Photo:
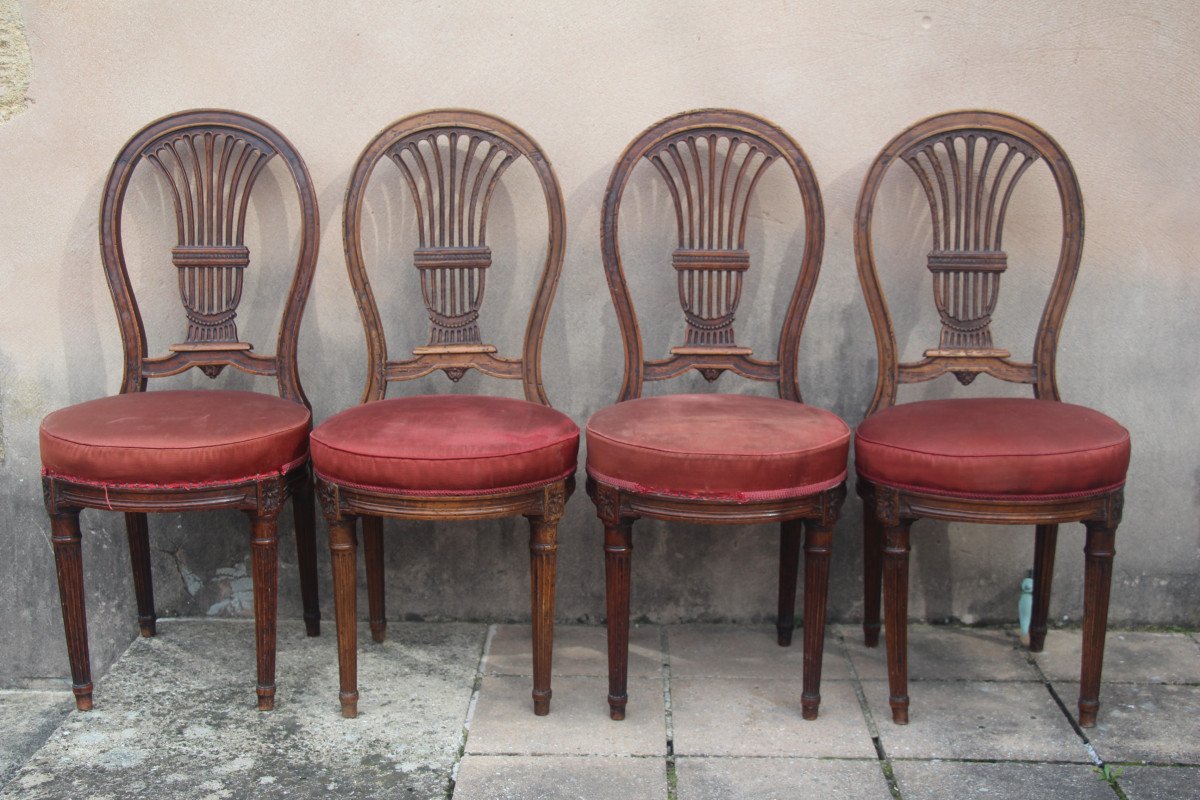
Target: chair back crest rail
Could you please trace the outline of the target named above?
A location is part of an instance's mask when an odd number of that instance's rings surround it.
[[[383,398],[389,382],[416,379],[441,369],[454,382],[472,368],[496,378],[522,380],[527,400],[549,404],[541,379],[541,347],[550,308],[561,270],[564,250],[565,212],[560,188],[547,157],[526,133],[500,118],[474,111],[443,110],[420,113],[400,120],[381,132],[367,147],[357,161],[347,190],[344,220],[344,241],[348,268],[368,341],[369,372],[363,402]],[[549,224],[546,257],[528,320],[521,358],[502,357],[485,339],[479,321],[493,257],[486,240],[488,213],[493,194],[506,170],[522,156],[533,166],[543,190]],[[412,201],[418,239],[412,262],[420,274],[422,298],[430,323],[429,343],[415,348],[411,359],[389,360],[380,314],[367,276],[362,248],[362,214],[367,185],[377,164],[385,159],[393,163]]]
[[[605,194],[602,223],[602,250],[607,279],[618,317],[625,353],[625,372],[619,400],[641,397],[644,381],[667,380],[695,369],[712,382],[726,370],[746,378],[777,383],[781,398],[801,400],[796,370],[800,335],[817,277],[823,246],[823,210],[816,178],[802,150],[784,131],[763,119],[742,112],[712,109],[679,114],[651,126],[627,147],[612,174]],[[754,192],[763,174],[777,160],[788,164],[799,189],[805,217],[805,248],[780,335],[777,361],[754,359],[751,349],[737,344],[734,325],[752,256],[745,248],[747,223]],[[646,360],[620,251],[618,225],[621,200],[635,167],[644,160],[650,163],[665,182],[676,216],[677,249],[671,254],[686,330],[684,344],[672,347],[666,359]]]
[[[197,366],[213,379],[228,365],[250,374],[276,377],[280,396],[307,405],[297,370],[298,329],[311,284],[320,239],[316,195],[305,164],[287,139],[265,122],[237,112],[205,109],[175,113],[147,125],[126,144],[114,163],[107,180],[100,215],[100,240],[106,277],[116,308],[126,357],[121,392],[145,391],[149,378],[175,375]],[[284,159],[294,184],[300,204],[300,247],[294,275],[287,297],[273,354],[259,354],[238,336],[236,317],[242,294],[244,273],[252,261],[243,236],[253,187],[266,166],[275,155]],[[135,168],[143,161],[153,166],[168,189],[175,216],[177,244],[170,251],[186,320],[184,341],[171,345],[169,355],[149,357],[143,320],[129,279],[122,242],[122,214],[127,188]]]
[[[1080,264],[1083,235],[1083,208],[1079,185],[1067,156],[1048,134],[1028,122],[1006,114],[981,111],[958,111],[931,117],[905,130],[884,147],[870,168],[858,200],[855,224],[855,256],[877,343],[879,368],[876,392],[867,415],[894,404],[899,384],[928,381],[950,372],[966,385],[983,372],[1005,381],[1031,384],[1037,397],[1059,400],[1055,374],[1055,358],[1059,332]],[[899,159],[914,172],[929,204],[933,246],[927,260],[941,326],[939,343],[916,362],[899,362],[893,325],[878,277],[871,231],[876,199],[887,170]],[[994,345],[990,325],[998,303],[1001,279],[1008,266],[1003,244],[1004,221],[1015,189],[1025,172],[1042,160],[1052,173],[1061,203],[1063,231],[1057,269],[1038,329],[1031,363],[1012,361],[1010,352]]]

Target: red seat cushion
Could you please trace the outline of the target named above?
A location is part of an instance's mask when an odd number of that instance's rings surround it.
[[[719,394],[682,394],[631,400],[600,410],[586,423],[588,475],[604,483],[642,493],[742,502],[799,497],[836,486],[845,479],[850,431],[838,416],[818,408],[776,398]]]
[[[1054,401],[1021,398],[971,398],[913,402],[888,408],[866,419],[857,430],[855,446],[857,472],[872,482],[942,494],[988,497],[1039,496],[1090,494],[1123,486],[1130,457],[1130,437],[1128,431],[1109,417],[1086,407]]]
[[[166,485],[222,483],[275,474],[306,459],[311,414],[303,405],[266,394],[245,391],[191,390],[187,391],[156,391],[122,394],[81,403],[51,413],[41,422],[40,449],[45,474],[107,485]]]
[[[435,395],[387,399],[356,406],[331,417],[314,430],[311,441],[314,468],[321,476],[336,483],[409,494],[449,495],[500,492],[548,484],[572,475],[576,468],[580,430],[567,416],[554,409],[528,401],[496,397],[461,395]]]

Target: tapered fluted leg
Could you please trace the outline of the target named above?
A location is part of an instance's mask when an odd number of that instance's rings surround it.
[[[629,607],[631,582],[630,575],[632,544],[632,520],[624,519],[614,523],[605,522],[606,595],[607,617],[607,637],[609,672],[609,693],[610,717],[615,720],[623,720],[628,699],[627,690],[627,678],[630,611]]]
[[[880,612],[882,593],[882,567],[883,529],[870,503],[866,503],[864,509],[863,526],[864,530],[863,545],[864,571],[864,601],[863,622],[864,642],[867,647],[874,647],[878,645],[881,625]]]
[[[308,636],[318,636],[320,632],[320,619],[317,576],[315,509],[314,495],[312,483],[307,480],[296,489],[292,498],[297,554],[297,559],[306,632]]]
[[[1047,633],[1049,606],[1052,586],[1056,549],[1058,528],[1056,524],[1036,526],[1036,531],[1033,596],[1029,634],[1029,651],[1034,652],[1042,652]]]
[[[382,519],[374,516],[365,516],[361,519],[368,598],[370,631],[373,641],[380,643],[386,640],[386,627]]]
[[[278,535],[277,516],[262,516],[251,514],[252,533],[251,538],[252,573],[256,640],[258,710],[267,711],[274,709],[276,658],[278,588]]]
[[[139,631],[143,637],[155,636],[156,626],[147,517],[145,513],[124,513],[138,612]]]
[[[795,599],[797,590],[798,568],[803,522],[799,520],[788,520],[781,523],[777,626],[777,641],[780,646],[789,646],[792,640],[794,627]]]
[[[557,521],[551,521],[541,517],[530,517],[531,601],[533,656],[533,691],[534,713],[539,716],[548,714],[552,695],[551,680],[555,601],[557,534]]]
[[[805,720],[817,719],[820,700],[820,687],[828,595],[829,569],[832,545],[832,526],[822,526],[812,521],[805,524],[804,553],[805,557],[804,632],[802,715]]]
[[[901,520],[899,524],[885,527],[883,554],[884,607],[886,618],[886,649],[889,685],[889,700],[895,724],[908,724],[909,697],[907,690],[907,620],[908,576],[911,520]]]
[[[72,687],[78,711],[90,711],[93,707],[93,686],[91,678],[81,552],[81,538],[78,509],[68,509],[51,515],[52,541],[55,557],[63,622],[72,677]]]
[[[1088,522],[1085,549],[1084,625],[1083,630],[1079,707],[1079,723],[1081,727],[1095,727],[1099,704],[1099,695],[1106,633],[1116,529],[1099,523]]]
[[[343,717],[356,718],[358,701],[357,678],[357,545],[355,533],[355,521],[352,517],[330,521],[330,546],[333,577],[340,685],[340,700]]]

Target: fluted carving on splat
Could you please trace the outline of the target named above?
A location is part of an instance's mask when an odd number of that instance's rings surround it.
[[[917,176],[929,201],[933,234],[933,249],[927,260],[933,279],[934,298],[943,324],[937,353],[952,351],[981,351],[1008,354],[993,347],[990,323],[998,298],[1000,276],[1008,266],[1002,246],[1003,225],[1008,205],[1019,179],[1039,157],[1031,146],[1017,138],[993,131],[965,131],[949,133],[919,141],[901,155]]]
[[[679,296],[687,325],[685,345],[671,349],[676,353],[707,349],[750,353],[748,349],[736,347],[733,323],[742,292],[744,272],[749,268],[749,254],[743,249],[751,197],[761,176],[780,153],[772,144],[740,131],[710,130],[704,133],[691,132],[668,139],[645,156],[664,178],[676,211],[678,248],[673,255],[673,265],[677,271]]]
[[[477,322],[492,254],[486,243],[487,216],[491,198],[501,176],[518,155],[513,145],[491,134],[464,128],[421,132],[400,140],[389,149],[388,155],[399,168],[410,191],[416,212],[419,246],[414,252],[414,266],[420,271],[422,294],[431,322],[430,344],[417,352],[437,352],[447,348],[495,351],[491,346],[483,345]]]
[[[221,349],[249,350],[251,345],[239,341],[234,318],[242,295],[244,270],[249,262],[249,252],[244,243],[244,230],[250,195],[258,176],[276,152],[269,144],[244,132],[214,127],[167,134],[146,148],[145,158],[157,167],[169,185],[177,222],[177,246],[172,249],[172,260],[177,269],[179,292],[189,321],[185,342],[171,346],[174,351]],[[220,368],[205,369],[213,377]]]

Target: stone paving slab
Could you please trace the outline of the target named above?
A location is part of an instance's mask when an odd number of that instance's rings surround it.
[[[876,753],[853,686],[847,682],[822,683],[820,715],[816,721],[802,719],[800,705],[802,681],[738,678],[681,678],[672,680],[671,687],[675,754],[680,755],[715,756],[796,756],[809,757],[876,758]]]
[[[1003,629],[920,625],[913,624],[908,629],[908,680],[1036,681],[1041,678],[1028,662],[1025,650],[1014,635]],[[878,647],[868,648],[864,645],[861,626],[838,626],[858,676],[862,681],[887,679],[886,650],[882,632]]]
[[[1103,682],[1166,683],[1200,683],[1200,648],[1192,638],[1182,633],[1127,631],[1110,631],[1106,638],[1102,678]],[[1078,681],[1080,674],[1082,633],[1077,630],[1050,630],[1047,636],[1044,652],[1033,655],[1046,676],[1051,680]]]
[[[137,640],[96,687],[96,711],[73,714],[15,776],[0,796],[25,799],[85,797],[95,800],[130,798],[316,797],[369,798],[380,794],[443,797],[458,750],[486,629],[484,625],[390,625],[387,645],[360,644],[360,685],[364,691],[361,716],[354,720],[341,719],[337,698],[337,661],[332,625],[321,638],[306,638],[301,623],[280,623],[278,659],[279,691],[275,712],[255,711],[253,623],[238,621],[160,622],[158,637]]]
[[[74,707],[73,696],[69,691],[0,691],[0,788],[16,772],[19,767],[43,745]]]
[[[977,797],[1062,799],[1067,800],[1113,800],[1115,794],[1109,785],[1091,765],[1073,764],[997,763],[939,761],[913,761],[893,760],[893,771],[904,800],[960,800]]]
[[[1020,682],[916,681],[909,683],[910,723],[899,726],[892,721],[887,681],[863,681],[863,688],[887,755],[896,758],[1090,762],[1086,749],[1043,684]]]
[[[470,754],[529,755],[666,755],[666,737],[665,710],[661,678],[630,678],[628,682],[629,703],[625,721],[611,721],[607,702],[608,686],[607,677],[565,676],[554,678],[550,715],[542,717],[533,715],[531,698],[532,682],[527,677],[485,676],[471,722],[465,751]]]
[[[608,676],[606,627],[594,625],[560,625],[555,625],[552,671],[553,675],[594,676]],[[532,650],[531,631],[529,625],[496,625],[484,664],[486,675],[532,675]],[[628,676],[658,677],[661,673],[663,657],[661,643],[661,631],[657,625],[631,626]]]
[[[796,679],[802,677],[803,657],[803,629],[796,630],[791,646],[781,647],[777,642],[777,634],[774,626],[682,625],[668,627],[668,643],[672,676],[680,677],[742,677],[776,679]],[[851,677],[841,644],[835,636],[826,636],[822,663],[822,680],[847,680]]]
[[[677,800],[789,800],[793,798],[819,798],[823,800],[887,800],[891,795],[878,760],[854,760],[791,758],[681,758],[676,759],[678,782]]]
[[[1129,800],[1196,800],[1200,795],[1200,767],[1169,767],[1127,766],[1120,769],[1118,782]]]
[[[1107,684],[1102,684],[1100,699],[1101,704],[1096,727],[1085,732],[1103,761],[1134,762],[1143,761],[1162,764],[1185,764],[1200,765],[1200,686]],[[1078,694],[1078,683],[1054,684],[1073,713]]]
[[[668,791],[665,760],[657,757],[585,756],[506,756],[466,755],[460,763],[453,798],[460,800],[666,800]]]

